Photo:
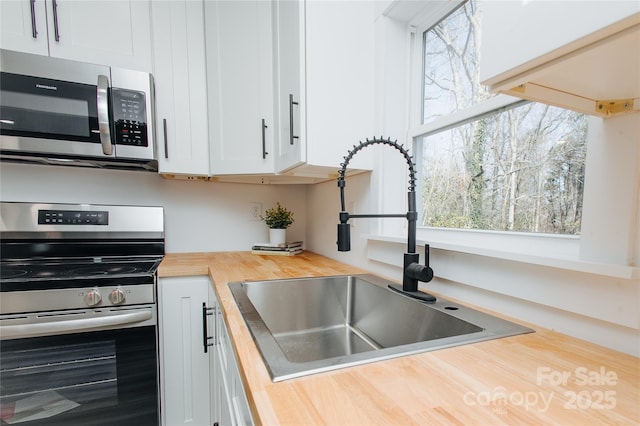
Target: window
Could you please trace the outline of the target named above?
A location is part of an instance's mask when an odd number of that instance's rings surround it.
[[[419,177],[420,221],[421,226],[546,233],[575,235],[580,234],[586,151],[587,119],[584,115],[563,109],[488,93],[479,78],[482,3],[469,0],[437,24],[423,32],[422,49],[423,66],[421,127],[414,134]]]

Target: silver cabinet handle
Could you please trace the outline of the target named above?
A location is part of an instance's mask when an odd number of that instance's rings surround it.
[[[266,152],[266,129],[268,128],[265,122],[265,119],[262,119],[262,158],[265,159],[268,154],[268,152]]]
[[[0,333],[3,338],[20,338],[58,334],[65,332],[84,331],[92,329],[96,329],[146,321],[153,317],[151,310],[147,310],[140,312],[135,312],[95,318],[58,321],[34,324],[14,325],[0,326]]]
[[[107,76],[102,75],[98,75],[97,92],[97,107],[99,130],[100,137],[103,153],[106,155],[112,155],[113,151],[113,147],[111,141],[108,105],[108,93],[109,81]]]
[[[168,151],[168,144],[167,125],[167,120],[165,119],[163,119],[163,123],[164,141],[164,155],[165,159],[168,159],[169,158]]]
[[[294,135],[294,118],[293,109],[294,105],[298,105],[298,102],[294,101],[293,98],[293,94],[289,94],[289,113],[290,123],[289,127],[290,133],[290,144],[293,145],[294,143],[294,139],[299,139],[297,138],[299,137]]]
[[[58,42],[60,41],[60,37],[58,21],[58,15],[57,11],[58,7],[57,0],[52,0],[52,5],[53,15],[54,25],[55,41]]]
[[[31,23],[32,27],[32,38],[37,39],[38,32],[37,31],[37,27],[35,9],[35,1],[37,0],[30,0]]]

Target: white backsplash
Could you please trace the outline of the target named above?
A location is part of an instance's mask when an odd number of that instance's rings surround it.
[[[250,219],[250,203],[260,203],[266,210],[278,201],[294,212],[295,223],[288,229],[288,239],[305,240],[306,190],[304,185],[254,185],[191,181],[169,180],[151,172],[136,172],[22,164],[0,163],[0,201],[14,201],[164,206],[165,212],[166,250],[170,252],[226,251],[249,250],[253,243],[268,240],[268,229],[262,221]]]

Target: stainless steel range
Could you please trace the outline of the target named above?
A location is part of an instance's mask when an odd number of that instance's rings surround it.
[[[155,425],[159,423],[157,320],[156,292],[158,267],[164,255],[164,233],[163,208],[156,207],[21,203],[0,202],[0,419],[3,424]]]

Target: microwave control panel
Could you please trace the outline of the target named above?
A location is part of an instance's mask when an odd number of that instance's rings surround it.
[[[148,146],[146,110],[146,98],[143,92],[113,88],[111,92],[112,97],[113,119],[115,126],[115,138],[116,144],[136,146]]]

